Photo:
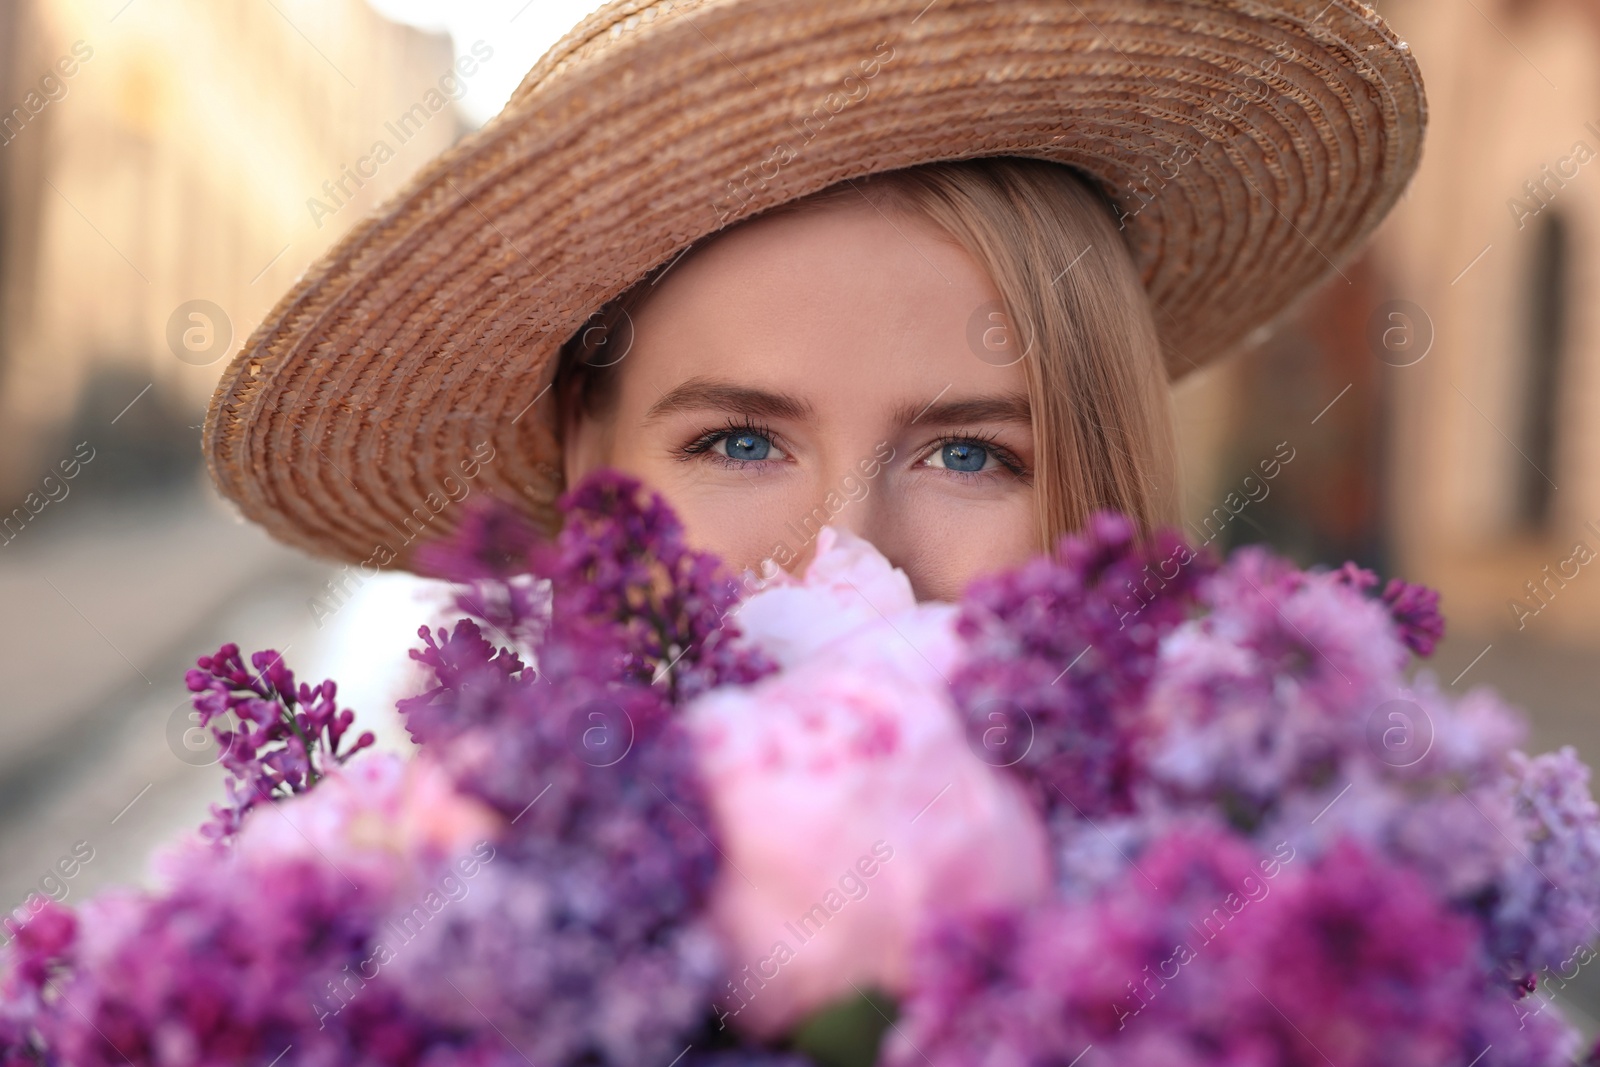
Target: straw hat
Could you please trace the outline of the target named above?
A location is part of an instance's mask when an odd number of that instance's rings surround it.
[[[558,349],[606,301],[701,237],[778,204],[867,173],[941,160],[1013,154],[1069,163],[1098,181],[1118,206],[1154,307],[1172,379],[1240,344],[1349,255],[1393,205],[1418,164],[1427,105],[1410,51],[1368,6],[1334,0],[615,0],[586,19],[537,62],[502,113],[435,160],[327,252],[286,294],[225,370],[203,427],[208,468],[223,493],[276,537],[317,554],[372,566],[407,567],[416,545],[450,530],[462,509],[451,503],[477,491],[505,497],[550,528],[561,478],[552,383]]]

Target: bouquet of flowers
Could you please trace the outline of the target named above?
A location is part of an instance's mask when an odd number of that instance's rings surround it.
[[[209,825],[156,857],[153,885],[37,909],[0,958],[0,1064],[275,1065],[887,1065],[893,1067],[1556,1065],[1582,1054],[1552,995],[1600,940],[1600,815],[1574,751],[1523,756],[1521,720],[1487,688],[1452,697],[1413,662],[1443,634],[1435,593],[1355,567],[1301,570],[1255,546],[1218,561],[1167,530],[1142,539],[1124,516],[1104,511],[1050,554],[972,585],[960,604],[917,604],[906,579],[863,540],[827,528],[804,576],[728,572],[688,546],[667,506],[627,479],[606,474],[568,494],[562,534],[542,541],[508,509],[479,509],[423,562],[457,584],[458,621],[420,633],[430,688],[399,703],[418,753],[408,758],[368,750],[331,683],[300,685],[275,653],[222,648],[187,676],[233,780]]]

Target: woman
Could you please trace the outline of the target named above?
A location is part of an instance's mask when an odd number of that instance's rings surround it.
[[[449,530],[476,488],[509,498],[548,527],[559,490],[597,467],[621,467],[662,492],[697,542],[737,566],[803,566],[823,524],[854,529],[905,570],[921,598],[955,598],[970,577],[1041,551],[1099,507],[1119,508],[1146,529],[1177,518],[1170,381],[1241,343],[1354,250],[1396,200],[1418,161],[1425,110],[1416,63],[1369,8],[1324,2],[973,0],[616,0],[588,18],[533,68],[503,113],[436,161],[309,270],[224,373],[205,426],[208,463],[222,490],[282,539],[374,569],[408,565],[415,544]]]
[[[929,165],[835,186],[741,224],[631,288],[565,345],[559,375],[567,482],[603,466],[625,470],[661,491],[684,519],[690,538],[738,566],[803,564],[821,527],[832,523],[864,536],[907,573],[920,599],[954,599],[970,576],[1024,560],[1080,524],[1093,505],[1117,507],[1149,524],[1175,520],[1171,405],[1148,301],[1107,208],[1068,168],[1039,160],[1001,159]],[[1015,308],[1020,330],[1001,308]]]

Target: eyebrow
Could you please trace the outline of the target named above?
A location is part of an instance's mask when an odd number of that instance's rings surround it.
[[[814,418],[814,408],[807,402],[791,395],[704,377],[695,377],[685,381],[663,395],[646,412],[643,421],[648,422],[661,418],[673,410],[698,410],[713,409],[751,418],[804,421]],[[1026,393],[1009,393],[1000,395],[959,399],[922,405],[903,404],[894,412],[894,420],[900,427],[915,424],[944,425],[967,423],[1008,423],[1032,425],[1031,403]]]
[[[814,411],[809,403],[789,395],[697,376],[687,380],[663,395],[646,413],[643,421],[648,422],[661,417],[673,409],[715,409],[753,418],[805,421],[813,417]]]
[[[970,398],[931,403],[919,408],[911,405],[904,406],[896,412],[896,421],[903,426],[919,423],[942,425],[969,423],[1007,423],[1032,424],[1030,400],[1026,393],[1008,393],[1003,395]]]

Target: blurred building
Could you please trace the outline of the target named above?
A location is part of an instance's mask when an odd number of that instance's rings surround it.
[[[1261,350],[1223,365],[1201,388],[1221,398],[1230,427],[1213,475],[1190,496],[1192,515],[1206,515],[1258,455],[1285,439],[1298,449],[1292,474],[1232,523],[1232,541],[1272,540],[1307,562],[1351,559],[1439,587],[1452,626],[1479,634],[1533,632],[1543,641],[1589,645],[1600,639],[1600,418],[1600,289],[1600,5],[1571,0],[1393,0],[1380,10],[1417,55],[1430,97],[1430,123],[1421,171],[1368,254],[1332,279]]]
[[[1392,15],[1414,42],[1435,107],[1424,166],[1383,245],[1396,292],[1419,305],[1434,345],[1425,358],[1396,376],[1393,516],[1396,542],[1412,568],[1451,585],[1456,613],[1487,629],[1537,630],[1549,638],[1593,643],[1600,635],[1600,428],[1591,414],[1600,404],[1600,320],[1595,313],[1600,264],[1600,8],[1578,2],[1483,2],[1479,6],[1407,0]]]
[[[355,0],[13,0],[0,8],[0,420],[8,447],[0,452],[0,503],[7,514],[82,442],[120,470],[103,484],[137,492],[163,477],[188,477],[198,462],[198,423],[224,361],[298,273],[370,206],[461,133],[453,100],[471,89],[471,78],[455,70],[449,39],[393,24]]]

